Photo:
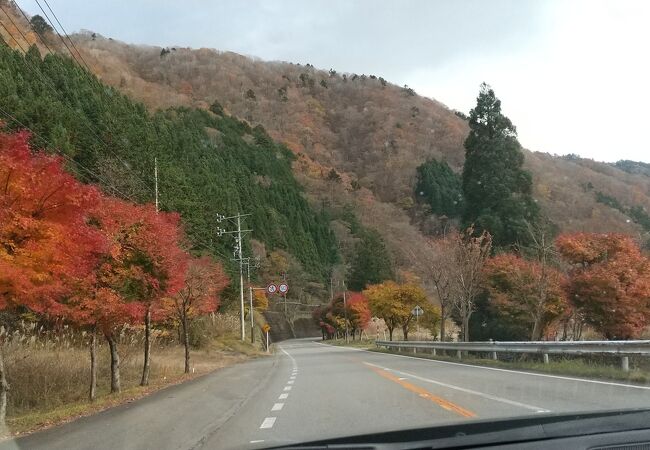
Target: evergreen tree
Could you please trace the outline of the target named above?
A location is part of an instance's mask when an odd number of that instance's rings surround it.
[[[537,222],[539,210],[531,195],[532,191],[532,179],[530,173],[522,169],[524,156],[518,140],[515,127],[501,111],[501,103],[489,86],[482,83],[476,107],[471,110],[469,122],[470,132],[465,142],[466,158],[462,176],[462,186],[465,202],[463,217],[464,225],[474,224],[476,232],[489,231],[496,247],[505,247],[517,242],[526,243],[529,239],[526,222]]]
[[[376,230],[365,230],[362,234],[360,239],[355,246],[355,250],[349,280],[349,289],[356,291],[362,291],[367,285],[380,283],[393,277],[393,271],[389,255],[382,238]]]
[[[38,15],[35,15],[31,18],[30,23],[35,32],[42,36],[46,32],[52,31],[52,27],[48,24],[42,16]]]
[[[439,162],[435,160],[430,160],[417,168],[417,174],[416,195],[425,200],[430,205],[432,213],[452,217],[460,215],[462,208],[462,186],[460,176],[454,173],[446,162]]]
[[[68,58],[57,55],[41,56],[34,45],[25,55],[0,43],[0,129],[19,129],[25,126],[36,132],[31,138],[32,147],[64,153],[70,163],[68,167],[81,181],[98,184],[109,193],[128,197],[143,203],[153,201],[152,173],[154,157],[158,162],[161,209],[179,211],[194,252],[209,251],[223,259],[228,269],[234,269],[230,256],[233,242],[216,236],[216,213],[247,212],[246,226],[254,230],[252,237],[263,242],[269,251],[280,249],[290,252],[310,274],[323,281],[338,256],[335,239],[325,215],[314,211],[305,198],[303,190],[295,178],[291,166],[296,157],[288,148],[276,142],[260,127],[251,128],[247,123],[225,114],[218,102],[214,101],[210,112],[191,108],[174,108],[154,113],[101,82]]]

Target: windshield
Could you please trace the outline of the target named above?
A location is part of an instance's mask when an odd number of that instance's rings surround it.
[[[384,432],[426,429],[460,435],[487,421],[500,430],[557,416],[650,409],[650,160],[645,137],[650,69],[646,60],[650,7],[644,1],[351,1],[85,2],[73,0],[0,0],[0,448],[60,449],[93,448],[260,448],[361,435],[381,441]]]

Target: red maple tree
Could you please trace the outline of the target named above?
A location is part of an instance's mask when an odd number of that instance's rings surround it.
[[[650,261],[641,252],[639,247],[630,236],[620,234],[574,233],[559,236],[556,241],[559,252],[572,267],[566,289],[571,301],[580,311],[586,322],[604,335],[608,339],[625,339],[638,338],[641,333],[650,323]]]

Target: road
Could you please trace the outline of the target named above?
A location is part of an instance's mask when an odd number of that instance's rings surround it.
[[[142,400],[0,445],[0,449],[154,449],[209,449],[258,448],[324,438],[493,418],[539,414],[650,406],[650,387],[465,365],[460,363],[442,362],[330,346],[311,339],[286,341],[277,346],[276,355],[227,368],[187,383],[160,391]]]

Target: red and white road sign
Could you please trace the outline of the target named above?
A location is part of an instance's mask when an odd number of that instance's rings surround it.
[[[280,293],[282,294],[286,294],[288,291],[289,287],[287,283],[283,282],[278,287]]]
[[[276,285],[272,283],[267,286],[266,291],[269,294],[274,294],[276,293],[278,289]]]

